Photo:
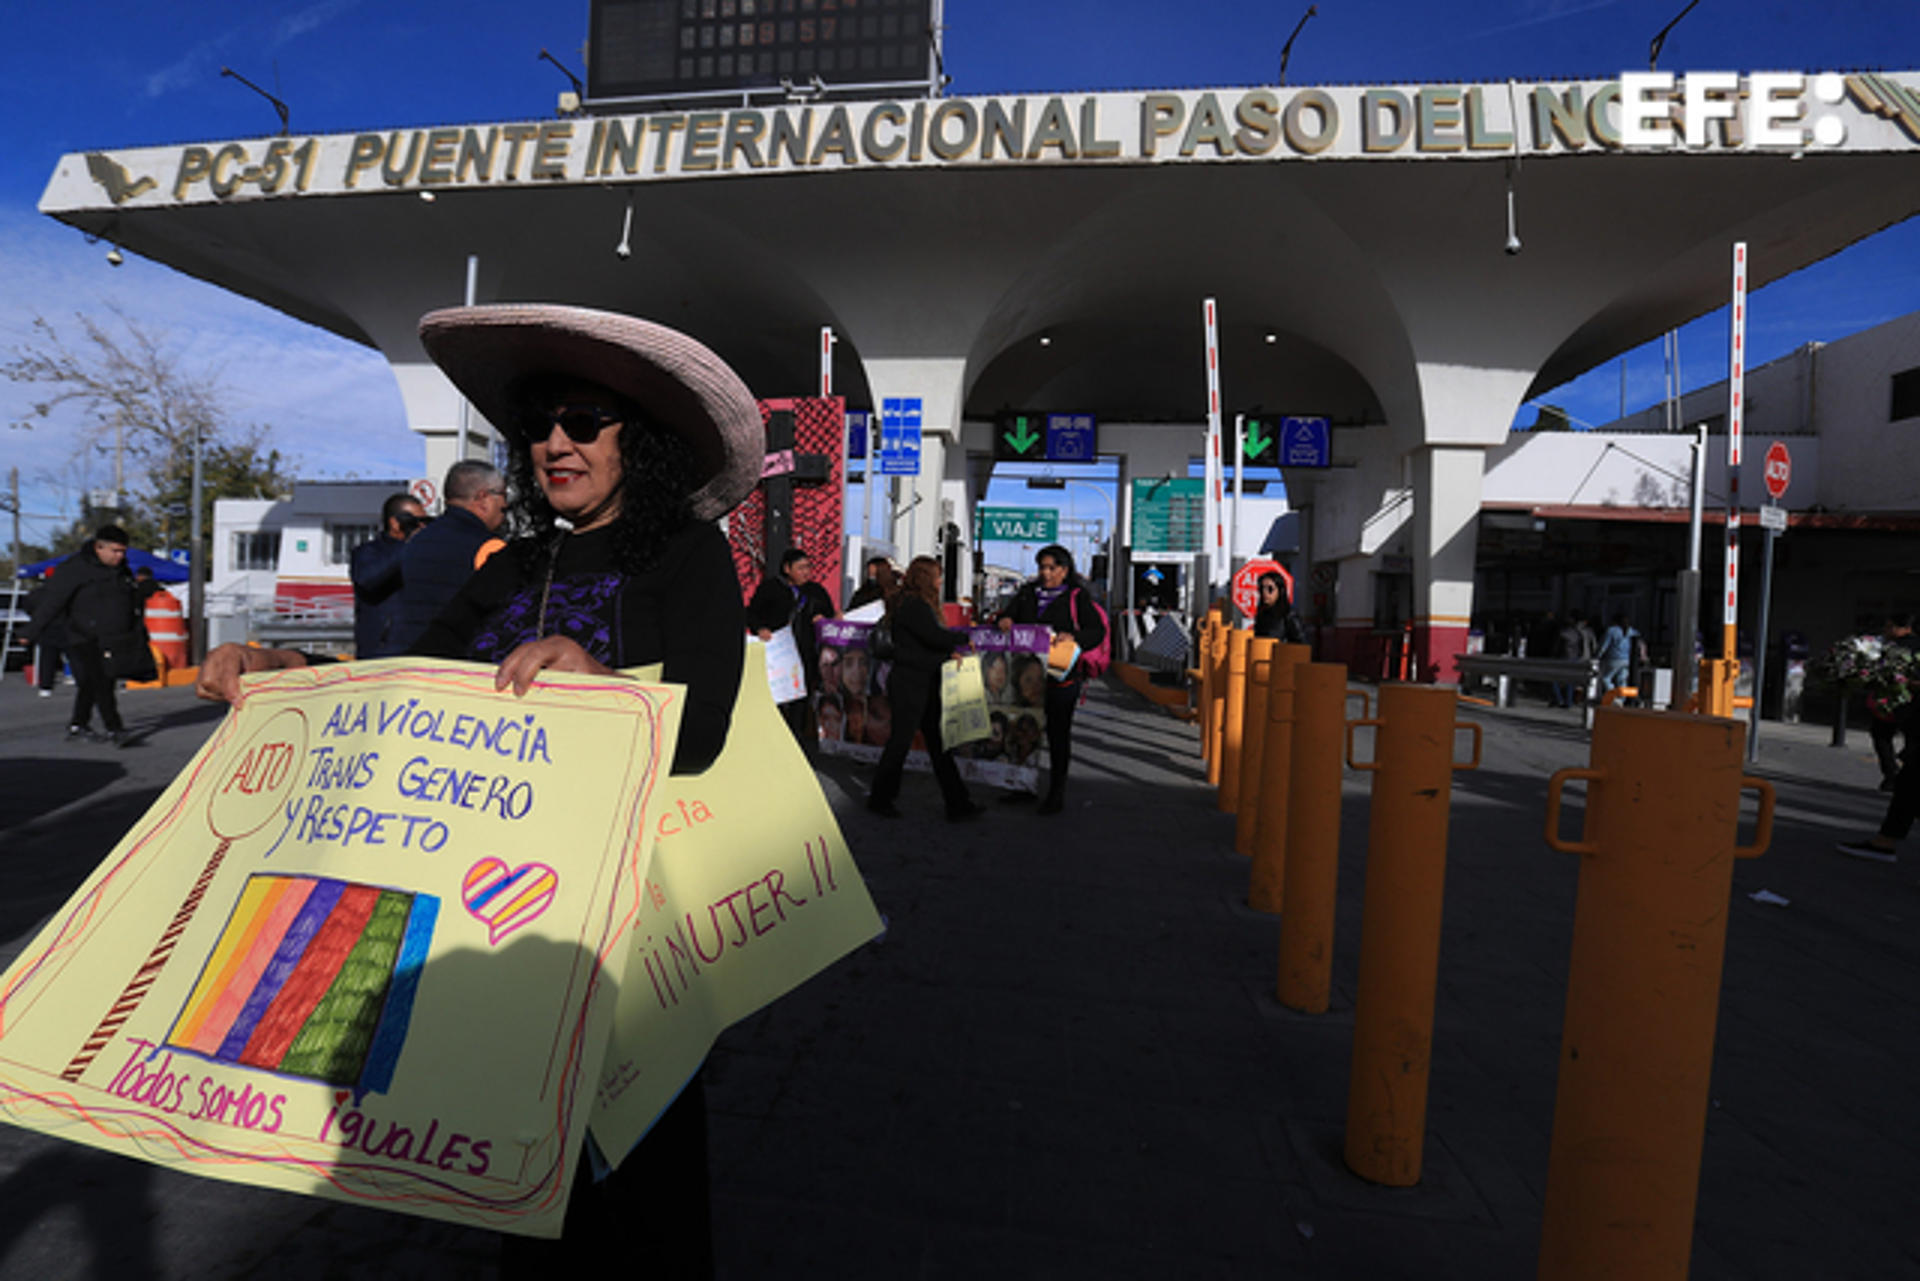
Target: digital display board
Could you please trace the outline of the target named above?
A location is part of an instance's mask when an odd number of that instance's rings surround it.
[[[1205,481],[1199,478],[1133,478],[1132,483],[1132,547],[1135,554],[1176,553],[1193,554],[1205,551]]]
[[[721,90],[777,87],[783,80],[809,82],[816,77],[828,84],[924,84],[932,77],[931,0],[594,0],[591,11],[587,93],[591,100],[672,95]]]

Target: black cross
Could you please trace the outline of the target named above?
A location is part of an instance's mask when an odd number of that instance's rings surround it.
[[[825,455],[795,453],[795,413],[790,409],[778,409],[770,414],[767,426],[767,454],[763,466],[762,481],[765,491],[763,542],[768,574],[777,573],[781,561],[791,544],[797,485],[820,485],[830,480],[832,459]]]

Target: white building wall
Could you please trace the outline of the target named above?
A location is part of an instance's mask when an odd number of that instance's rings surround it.
[[[1910,513],[1920,510],[1920,419],[1890,422],[1891,381],[1896,374],[1920,366],[1920,311],[1834,342],[1809,345],[1748,372],[1742,456],[1741,497],[1746,508],[1766,501],[1762,470],[1767,447],[1775,438],[1786,441],[1792,458],[1792,481],[1782,503],[1792,509],[1856,513]],[[1724,379],[1682,396],[1681,419],[1686,434],[1702,421],[1710,426],[1709,489],[1724,492],[1728,390]],[[1673,438],[1663,431],[1664,407],[1656,405],[1598,429],[1601,436],[1623,430],[1622,447],[1639,449],[1630,442]],[[1539,439],[1591,436],[1595,433],[1540,433]]]
[[[214,505],[214,552],[206,599],[210,644],[247,640],[251,615],[271,608],[285,583],[318,586],[331,590],[350,589],[348,557],[334,557],[336,526],[377,527],[380,507],[387,497],[408,487],[406,480],[298,483],[290,500],[218,500]],[[243,568],[236,558],[244,538],[265,533],[279,534],[278,560],[271,566]]]
[[[1889,421],[1892,376],[1920,365],[1920,311],[1818,349],[1814,359],[1814,426],[1821,437],[1825,474],[1812,500],[1834,512],[1913,512],[1920,509],[1920,418]]]

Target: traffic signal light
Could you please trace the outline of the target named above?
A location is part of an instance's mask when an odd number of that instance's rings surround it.
[[[1033,413],[1020,413],[1006,412],[997,416],[994,431],[993,456],[996,461],[1040,461],[1046,458],[1046,435],[1044,415]]]
[[[1280,422],[1277,416],[1247,415],[1242,420],[1243,459],[1247,466],[1278,466],[1278,444],[1280,437]]]

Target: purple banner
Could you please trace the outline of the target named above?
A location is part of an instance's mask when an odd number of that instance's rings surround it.
[[[958,747],[954,754],[964,777],[1008,787],[1035,788],[1038,768],[1044,760],[1045,655],[1050,641],[1050,629],[1040,625],[1019,625],[1006,632],[993,627],[968,628],[969,650],[978,654],[993,734],[988,739]],[[891,703],[886,690],[891,664],[873,659],[866,646],[873,624],[842,619],[815,620],[819,684],[815,704],[822,751],[876,761],[892,732]],[[912,768],[927,769],[925,752],[918,744],[907,760]]]

